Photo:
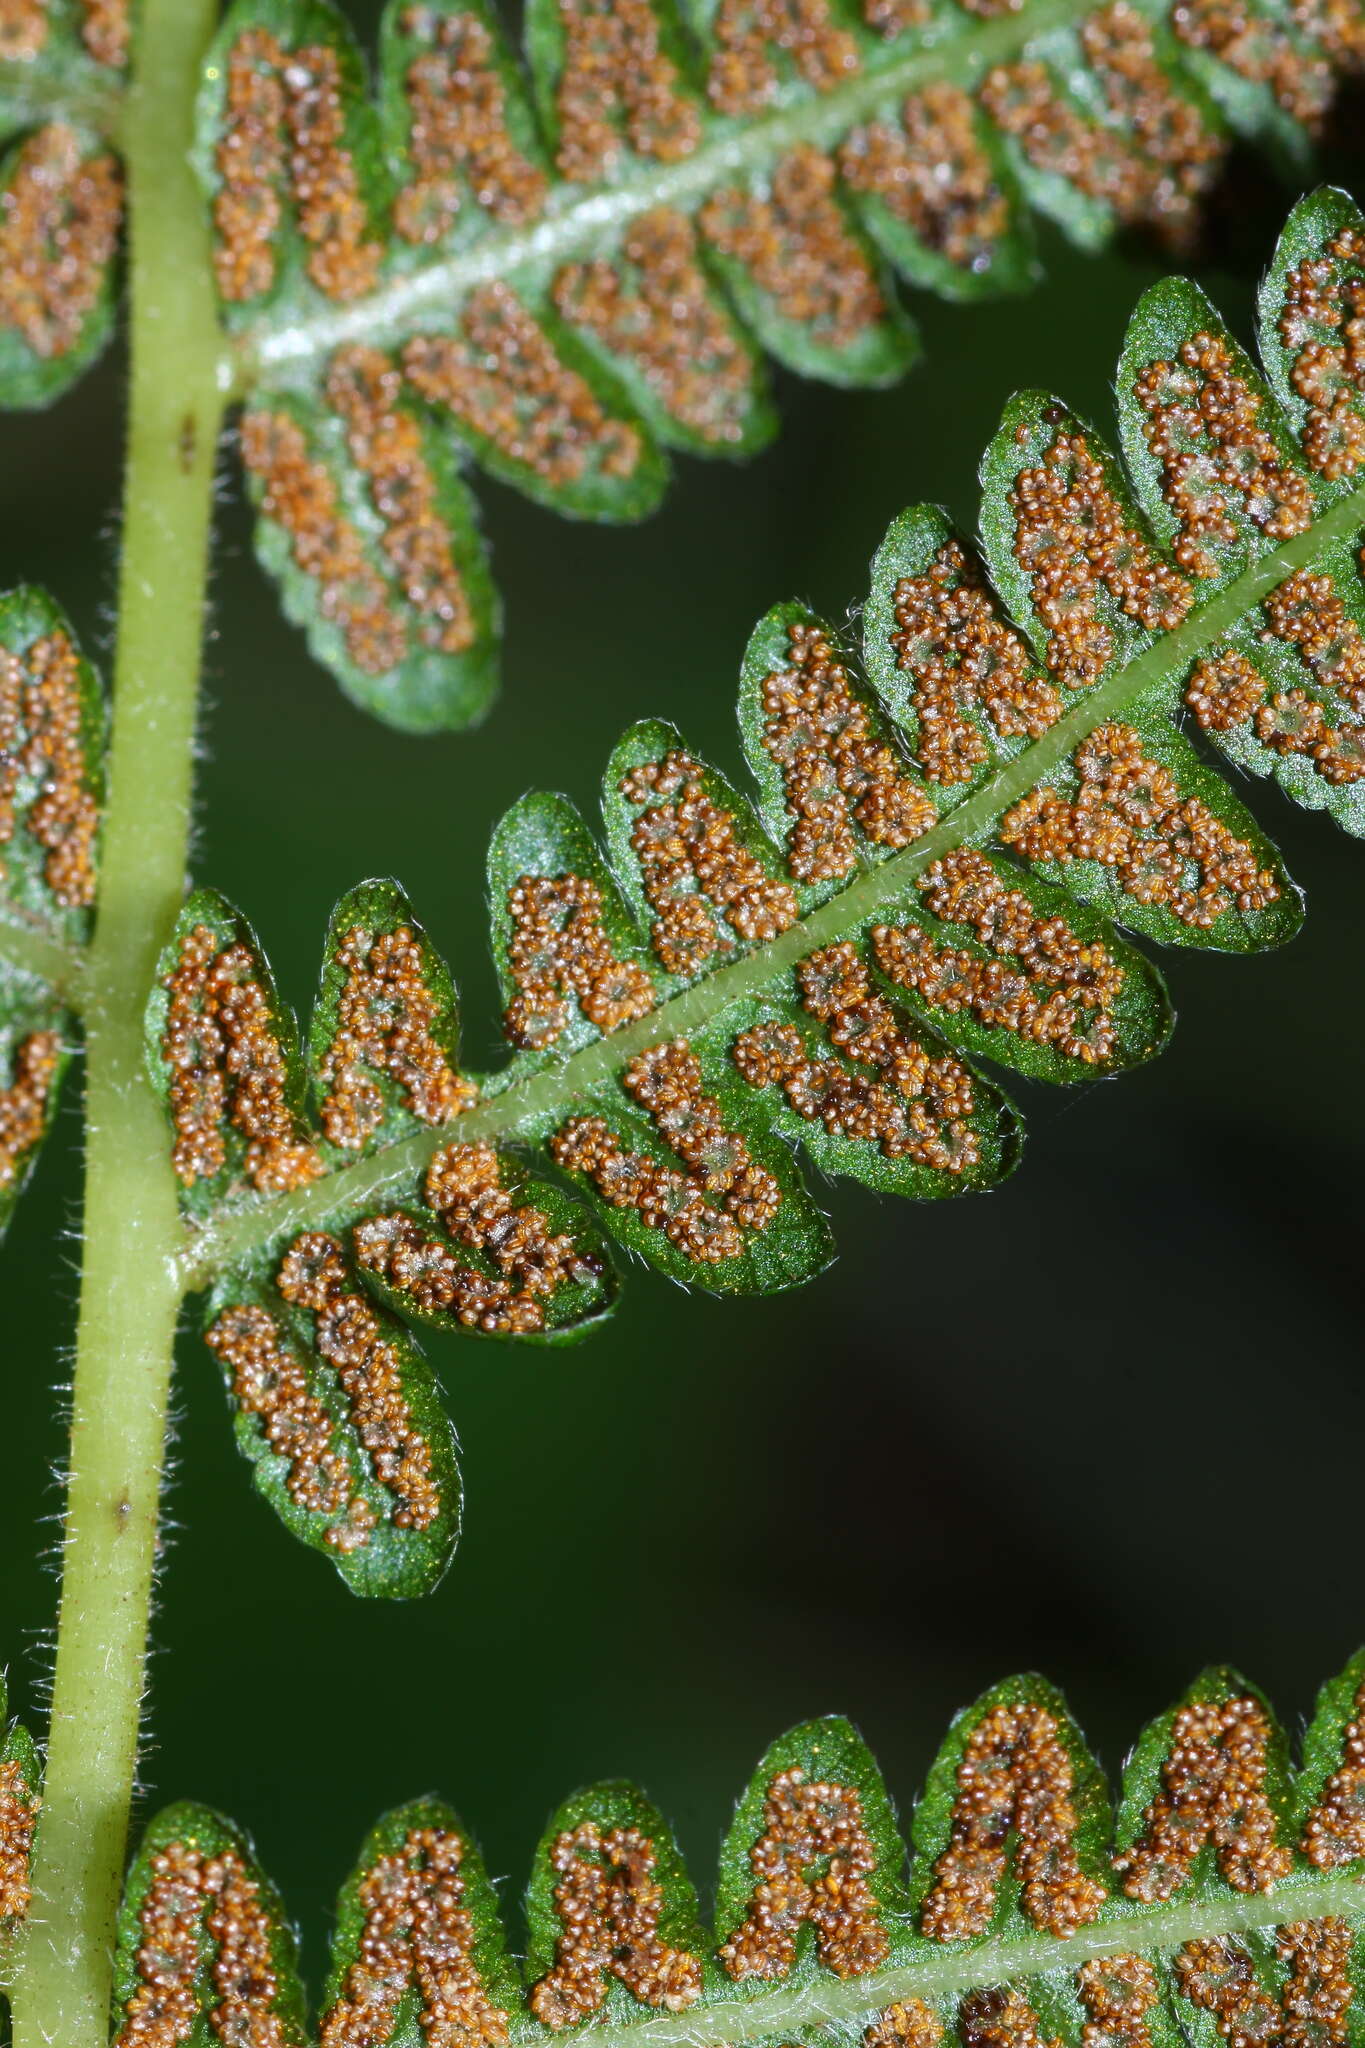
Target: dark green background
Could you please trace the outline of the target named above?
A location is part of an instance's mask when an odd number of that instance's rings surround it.
[[[1361,1468],[1362,893],[1365,852],[1261,786],[1247,789],[1311,901],[1307,932],[1279,957],[1168,956],[1180,1023],[1172,1051],[1144,1073],[1070,1093],[1027,1090],[1032,1136],[1021,1174],[995,1197],[918,1209],[831,1187],[843,1256],[824,1280],[798,1296],[725,1306],[637,1271],[613,1328],[568,1353],[432,1340],[464,1443],[468,1533],[448,1581],[420,1607],[365,1608],[279,1529],[236,1462],[214,1364],[193,1336],[182,1343],[168,1537],[157,1616],[143,1802],[192,1794],[246,1822],[304,1924],[309,1970],[319,1973],[331,1895],[366,1827],[384,1805],[436,1788],[460,1804],[515,1893],[549,1806],[589,1776],[635,1775],[673,1817],[704,1885],[719,1832],[763,1742],[802,1715],[841,1708],[860,1722],[906,1807],[953,1709],[1011,1668],[1039,1666],[1063,1683],[1108,1763],[1208,1657],[1238,1659],[1294,1720],[1365,1633]],[[750,624],[774,600],[798,595],[843,618],[886,523],[912,498],[937,498],[972,523],[976,457],[1015,386],[1045,382],[1108,426],[1109,382],[1129,306],[1163,263],[1150,247],[1088,261],[1048,242],[1049,282],[1028,301],[963,312],[920,301],[928,363],[893,394],[844,395],[783,380],[784,436],[746,469],[685,462],[663,513],[637,531],[574,528],[489,485],[482,493],[509,616],[504,698],[477,735],[417,743],[365,723],[311,663],[252,563],[233,461],[225,455],[194,873],[240,902],[262,931],[288,996],[307,1005],[330,903],[358,877],[392,871],[405,881],[463,985],[473,1057],[490,1057],[495,1004],[484,933],[483,846],[500,810],[528,786],[560,786],[591,808],[602,763],[625,722],[659,712],[733,769],[735,677]],[[3,1642],[16,1703],[33,1709],[47,1669],[63,1401],[75,1292],[79,1128],[73,1098],[4,1254]],[[110,631],[121,367],[111,361],[52,416],[5,421],[0,574],[50,583],[95,648]],[[1197,271],[1245,334],[1252,287],[1290,196],[1245,159],[1223,183]],[[1349,180],[1354,105],[1328,161]]]

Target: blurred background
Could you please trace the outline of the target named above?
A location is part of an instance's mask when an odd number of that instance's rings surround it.
[[[951,1713],[1012,1668],[1040,1667],[1062,1683],[1107,1765],[1208,1659],[1232,1659],[1270,1690],[1291,1726],[1365,1633],[1361,1223],[1364,851],[1260,785],[1246,790],[1310,899],[1306,932],[1278,957],[1167,957],[1180,1022],[1171,1052],[1144,1073],[1067,1092],[1017,1087],[1032,1120],[1024,1168],[995,1196],[916,1208],[829,1186],[842,1256],[820,1283],[795,1296],[727,1306],[637,1270],[613,1326],[574,1351],[429,1340],[463,1441],[467,1533],[447,1582],[418,1607],[366,1608],[280,1530],[233,1450],[216,1365],[192,1333],[183,1341],[142,1803],[197,1796],[247,1824],[303,1926],[308,1970],[320,1977],[332,1895],[371,1820],[389,1803],[437,1789],[459,1804],[515,1896],[549,1807],[575,1785],[602,1774],[637,1777],[673,1818],[703,1887],[731,1804],[770,1736],[822,1709],[854,1716],[908,1808]],[[782,438],[747,468],[683,461],[662,513],[634,531],[576,527],[480,485],[508,617],[504,697],[477,734],[417,742],[365,722],[312,663],[254,564],[232,461],[225,460],[194,867],[256,920],[289,998],[307,1008],[330,903],[360,876],[401,876],[463,985],[470,1062],[492,1061],[496,1002],[486,949],[482,865],[489,828],[528,786],[560,787],[591,809],[605,754],[628,719],[659,712],[733,771],[735,675],[751,623],[774,600],[799,595],[838,620],[858,601],[883,527],[910,500],[937,499],[974,524],[976,459],[1012,389],[1044,382],[1110,429],[1110,378],[1129,307],[1164,263],[1150,246],[1084,260],[1046,237],[1047,283],[1027,300],[965,312],[919,300],[928,359],[898,391],[853,396],[781,379]],[[76,1285],[79,1135],[74,1093],[3,1257],[6,1447],[0,1496],[0,1643],[16,1707],[37,1717],[56,1593],[51,1554]],[[108,651],[123,366],[112,358],[51,416],[5,420],[0,575],[50,583],[94,650]],[[1292,195],[1245,156],[1224,179],[1193,267],[1244,336],[1256,277]],[[1343,107],[1324,162],[1343,183],[1359,168],[1360,101]]]

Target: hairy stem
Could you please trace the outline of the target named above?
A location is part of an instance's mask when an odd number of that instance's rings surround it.
[[[169,1375],[180,1293],[172,1264],[181,1233],[160,1112],[142,1070],[142,1005],[183,891],[213,469],[225,385],[203,206],[187,162],[195,77],[214,18],[213,0],[143,0],[124,134],[130,180],[132,365],[110,775],[97,920],[83,993],[88,1074],[84,1249],[52,1718],[43,1813],[35,1855],[32,1914],[14,2003],[15,2048],[104,2048],[108,2038],[113,1939],[136,1760],[165,1438]]]

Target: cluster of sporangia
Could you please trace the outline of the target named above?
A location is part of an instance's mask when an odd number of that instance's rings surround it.
[[[870,1979],[863,2048],[934,2048],[955,2036],[964,2048],[1061,2048],[1057,2000],[1043,2019],[1024,1980],[929,2003],[911,1994],[877,2012],[874,1975],[902,1951],[904,1971],[933,1952],[905,1946],[906,1924],[883,1903],[900,1852],[869,1759],[821,1777],[805,1763],[775,1760],[762,1769],[727,1851],[731,1905],[709,1964],[677,1853],[638,1797],[620,1786],[578,1796],[578,1817],[550,1832],[537,1885],[549,1925],[524,1995],[529,2018],[558,2033],[602,2014],[617,1984],[644,2010],[684,2012],[730,1980],[781,1983],[804,1957],[840,1979]],[[1278,1736],[1261,1700],[1223,1681],[1194,1695],[1142,1747],[1149,1797],[1131,1839],[1114,1855],[1084,1843],[1090,1767],[1074,1724],[1031,1682],[999,1689],[953,1742],[948,1786],[916,1823],[921,1856],[910,1881],[918,1934],[934,1945],[969,1942],[997,1930],[1002,1903],[1018,1929],[1064,1940],[1101,1919],[1112,1896],[1156,1911],[1200,1877],[1203,1908],[1215,1922],[1218,1894],[1268,1895],[1298,1872],[1332,1874],[1365,1856],[1365,1687],[1354,1680],[1333,1715],[1326,1771],[1295,1837],[1287,1833],[1282,1792],[1270,1782]],[[383,1827],[345,1897],[320,2048],[384,2048],[405,2015],[432,2048],[502,2048],[529,2035],[489,1931],[497,1906],[468,1841],[446,1810],[426,1807]],[[301,2038],[276,2005],[288,1953],[272,1930],[273,1899],[245,1849],[218,1821],[197,1832],[191,1815],[161,1832],[135,1878],[115,2048],[181,2048],[200,2021],[224,2048],[295,2048]],[[1087,2044],[1153,2048],[1186,2001],[1211,2015],[1228,2048],[1346,2048],[1354,1999],[1351,1922],[1336,1916],[1287,1920],[1273,1930],[1273,1965],[1241,1935],[1166,1940],[1167,1974],[1145,1953],[1119,1952],[1083,1962],[1073,1973]],[[0,1779],[0,1908],[22,1917],[36,1800],[7,1796]],[[815,1723],[782,1746],[808,1759],[841,1753],[840,1723]],[[1139,1918],[1126,1921],[1135,1950],[1165,1938]]]
[[[25,854],[40,854],[41,891],[47,905],[58,912],[86,909],[94,900],[95,885],[93,853],[99,806],[90,784],[83,743],[81,701],[74,648],[64,632],[56,631],[35,641],[22,657],[0,648],[0,890],[21,898]],[[17,1182],[45,1130],[52,1092],[60,1069],[62,1034],[56,1028],[27,1031],[10,1049],[11,1083],[0,1091],[0,1196]]]
[[[92,310],[103,293],[122,218],[122,178],[117,159],[76,126],[55,119],[34,130],[22,142],[6,171],[0,197],[0,330],[10,329],[40,361],[62,358],[78,345]],[[128,63],[128,0],[77,0],[78,35],[83,53],[117,81]],[[50,0],[7,0],[0,14],[0,64],[29,65],[42,57],[54,32]]]

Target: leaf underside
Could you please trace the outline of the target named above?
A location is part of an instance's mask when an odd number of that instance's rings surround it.
[[[338,1900],[330,1967],[316,2033],[307,2029],[288,1925],[243,1836],[203,1808],[174,1806],[153,1822],[124,1894],[114,2021],[116,2048],[140,2041],[156,1991],[187,1999],[194,2048],[245,2038],[342,2048],[416,2048],[420,2042],[526,2044],[585,2031],[617,2048],[842,2043],[881,2048],[1211,2048],[1218,2040],[1343,2048],[1357,2037],[1361,1978],[1365,1657],[1358,1656],[1322,1691],[1297,1770],[1263,1696],[1228,1669],[1211,1669],[1143,1733],[1125,1768],[1118,1806],[1058,1692],[1034,1675],[999,1684],[955,1720],[915,1810],[908,1852],[874,1761],[850,1723],[833,1717],[803,1723],[770,1747],[740,1802],[722,1846],[710,1928],[665,1819],[632,1785],[612,1782],[580,1790],[549,1819],[526,1890],[525,1961],[511,1959],[495,1890],[463,1822],[435,1798],[393,1810],[373,1829]]]
[[[763,359],[845,385],[886,384],[915,359],[920,344],[891,279],[965,300],[1023,290],[1035,279],[1034,214],[1094,248],[1122,227],[1149,227],[1178,249],[1234,137],[1251,138],[1298,177],[1338,79],[1365,57],[1361,0],[1119,0],[810,0],[544,0],[527,8],[524,64],[485,0],[388,0],[373,91],[359,46],[330,0],[236,0],[204,62],[196,138],[226,337],[244,407],[240,440],[262,561],[314,652],[358,704],[405,731],[457,730],[484,715],[496,691],[500,610],[465,473],[473,465],[574,517],[628,521],[650,512],[666,483],[668,450],[737,457],[762,446],[776,425]],[[0,274],[0,404],[46,404],[91,360],[109,334],[121,195],[115,148],[128,37],[125,0],[11,0],[0,38]]]
[[[187,1225],[186,1281],[208,1287],[207,1329],[261,1493],[362,1592],[419,1593],[444,1569],[459,1518],[453,1444],[408,1324],[550,1345],[576,1340],[612,1308],[620,1251],[719,1293],[764,1293],[805,1282],[833,1256],[828,1226],[796,1162],[920,1200],[988,1190],[1017,1163],[1021,1119],[989,1068],[1072,1084],[1117,1073],[1159,1052],[1172,1023],[1162,976],[1128,936],[1249,954],[1291,938],[1303,907],[1276,851],[1211,759],[1218,751],[1359,835],[1365,822],[1365,594],[1357,558],[1365,521],[1365,360],[1352,355],[1351,316],[1365,298],[1365,227],[1347,195],[1325,190],[1295,209],[1268,274],[1261,309],[1267,384],[1196,289],[1176,278],[1152,288],[1133,319],[1118,382],[1125,465],[1059,402],[1037,392],[1014,399],[984,461],[981,551],[926,506],[897,519],[874,562],[860,673],[832,630],[799,604],[778,605],[755,629],[740,675],[740,725],[754,802],[656,720],[633,726],[607,765],[602,844],[565,796],[528,795],[496,827],[487,873],[509,1062],[489,1076],[463,1070],[451,974],[395,881],[364,882],[337,905],[306,1045],[276,992],[259,941],[238,913],[208,890],[191,897],[163,957],[147,1017],[150,1070],[169,1112]]]

